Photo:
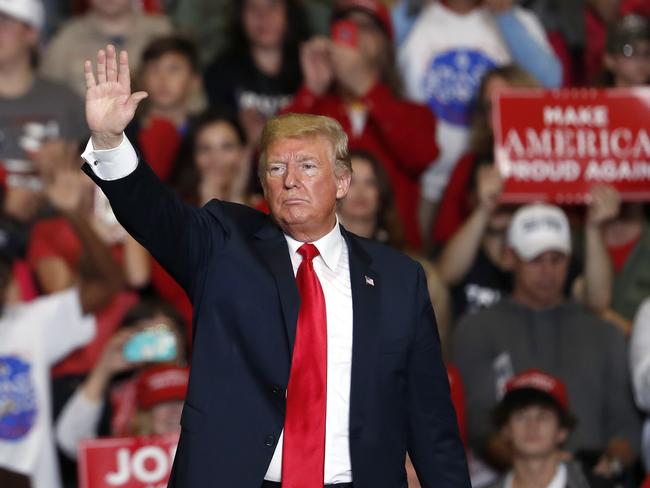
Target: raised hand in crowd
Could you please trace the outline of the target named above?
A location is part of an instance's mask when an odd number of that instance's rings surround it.
[[[503,181],[498,169],[493,165],[483,165],[477,169],[477,190],[479,205],[481,208],[490,213],[494,211],[498,205],[498,200],[503,187]]]
[[[502,247],[502,243],[493,239],[489,244],[486,240],[486,230],[491,226],[499,228],[504,227],[509,219],[509,215],[495,215],[498,207],[498,200],[502,190],[503,182],[497,168],[493,164],[479,166],[477,171],[476,194],[477,205],[470,216],[448,242],[443,249],[437,262],[441,278],[446,285],[456,285],[464,278],[470,269],[482,245],[487,246],[485,250],[498,262],[502,259],[498,250]]]
[[[587,223],[591,225],[601,225],[617,217],[620,211],[621,203],[621,196],[617,189],[613,186],[601,184],[593,187],[590,191],[589,195],[587,219]]]
[[[78,170],[78,154],[76,145],[62,141],[48,144],[44,151],[45,155],[41,169],[41,176],[43,177],[45,194],[51,205],[62,214],[67,215],[81,211],[84,200],[92,194],[92,188],[89,184],[86,177]]]
[[[83,392],[86,399],[95,402],[99,402],[103,400],[108,386],[114,375],[141,367],[143,363],[130,362],[125,357],[123,352],[124,346],[138,331],[134,329],[125,329],[115,334],[109,341],[105,347],[100,358],[83,385]]]
[[[133,118],[138,105],[147,96],[146,92],[140,91],[132,93],[127,51],[121,51],[119,57],[119,65],[116,51],[114,46],[108,45],[105,50],[99,50],[97,57],[97,78],[93,72],[92,62],[87,60],[84,65],[84,71],[86,83],[86,117],[95,149],[110,149],[118,146],[122,140],[122,134],[127,125]]]
[[[258,146],[262,131],[267,119],[259,110],[253,107],[241,109],[239,115],[239,121],[245,133],[247,145],[250,148],[254,148]]]
[[[619,192],[613,187],[608,185],[596,185],[590,189],[585,226],[585,257],[584,274],[574,282],[573,295],[577,300],[586,304],[596,312],[603,312],[610,307],[612,298],[613,276],[612,265],[603,234],[603,225],[617,217],[620,210],[621,200]]]
[[[310,40],[303,45],[300,52],[300,58],[305,85],[315,95],[319,96],[324,94],[330,87],[334,79],[334,75],[331,58],[331,42],[328,38],[322,37],[317,37]]]

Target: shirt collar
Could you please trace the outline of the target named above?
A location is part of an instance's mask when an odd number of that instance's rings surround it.
[[[326,266],[332,270],[336,270],[343,248],[343,236],[341,233],[338,217],[337,216],[335,225],[331,231],[323,237],[312,243],[318,250]],[[286,234],[285,235],[291,255],[296,254],[300,246],[305,243],[296,240]]]

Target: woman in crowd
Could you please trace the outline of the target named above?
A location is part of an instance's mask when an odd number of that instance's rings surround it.
[[[388,175],[379,161],[372,153],[361,151],[351,151],[350,155],[353,169],[352,181],[347,197],[340,201],[337,213],[342,225],[349,231],[366,238],[373,239],[399,249],[405,249],[405,242],[400,222],[393,203],[393,195]],[[411,254],[423,267],[427,276],[430,297],[434,306],[439,331],[442,343],[445,344],[449,321],[449,298],[446,288],[442,284],[435,269],[429,261],[415,254]]]
[[[172,180],[172,184],[186,201],[196,206],[201,206],[214,198],[226,201],[248,204],[255,203],[249,197],[248,190],[251,178],[250,151],[247,145],[244,131],[236,119],[224,113],[210,111],[203,114],[197,119],[180,152]]]
[[[146,376],[140,380],[139,376],[152,374],[151,365],[163,365],[181,367],[186,367],[187,351],[185,337],[185,326],[180,316],[169,306],[161,302],[144,301],[131,309],[124,317],[120,329],[105,346],[99,359],[90,373],[66,404],[56,423],[56,438],[59,446],[70,459],[76,459],[79,440],[106,435],[118,436],[139,433],[160,433],[158,429],[152,429],[152,422],[159,417],[161,423],[168,425],[170,409],[158,414],[149,410],[158,403],[145,392],[152,389]],[[142,418],[143,411],[149,411],[149,415]]]
[[[204,82],[210,105],[215,108],[230,110],[240,121],[251,144],[256,145],[266,120],[288,104],[302,81],[299,60],[299,43],[307,38],[306,21],[302,8],[296,0],[238,0],[234,2],[236,10],[229,47],[206,68]]]
[[[345,0],[336,3],[332,19],[332,38],[314,38],[304,45],[301,54],[302,69],[305,81],[291,105],[284,109],[288,112],[311,113],[329,116],[338,120],[349,135],[349,148],[370,151],[379,158],[392,183],[397,209],[403,224],[407,244],[414,249],[419,249],[421,241],[417,219],[419,196],[419,176],[438,153],[435,138],[435,118],[426,107],[408,102],[401,97],[400,80],[395,65],[392,24],[387,8],[378,0]]]

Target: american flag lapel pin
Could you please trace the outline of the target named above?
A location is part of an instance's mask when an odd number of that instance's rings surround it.
[[[374,287],[374,279],[369,277],[366,274],[365,276],[365,284]]]

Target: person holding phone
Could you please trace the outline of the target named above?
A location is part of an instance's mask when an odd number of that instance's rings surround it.
[[[330,38],[316,37],[302,47],[301,60],[304,82],[291,104],[285,108],[285,112],[311,113],[334,117],[348,134],[350,149],[368,151],[378,156],[392,183],[398,212],[403,224],[408,245],[416,249],[420,248],[421,239],[418,223],[419,177],[439,152],[434,138],[436,119],[426,107],[409,102],[401,98],[401,79],[396,69],[393,42],[393,30],[388,9],[378,0],[345,0],[335,3]]]
[[[138,392],[142,383],[138,375],[152,367],[185,367],[187,358],[184,322],[172,307],[157,301],[143,301],[130,309],[125,316],[119,329],[110,339],[102,351],[99,360],[65,405],[56,423],[56,438],[59,446],[69,459],[76,459],[78,442],[83,439],[109,435],[130,435],[138,418],[137,411],[143,404],[147,407],[154,406],[145,399],[138,400]]]

